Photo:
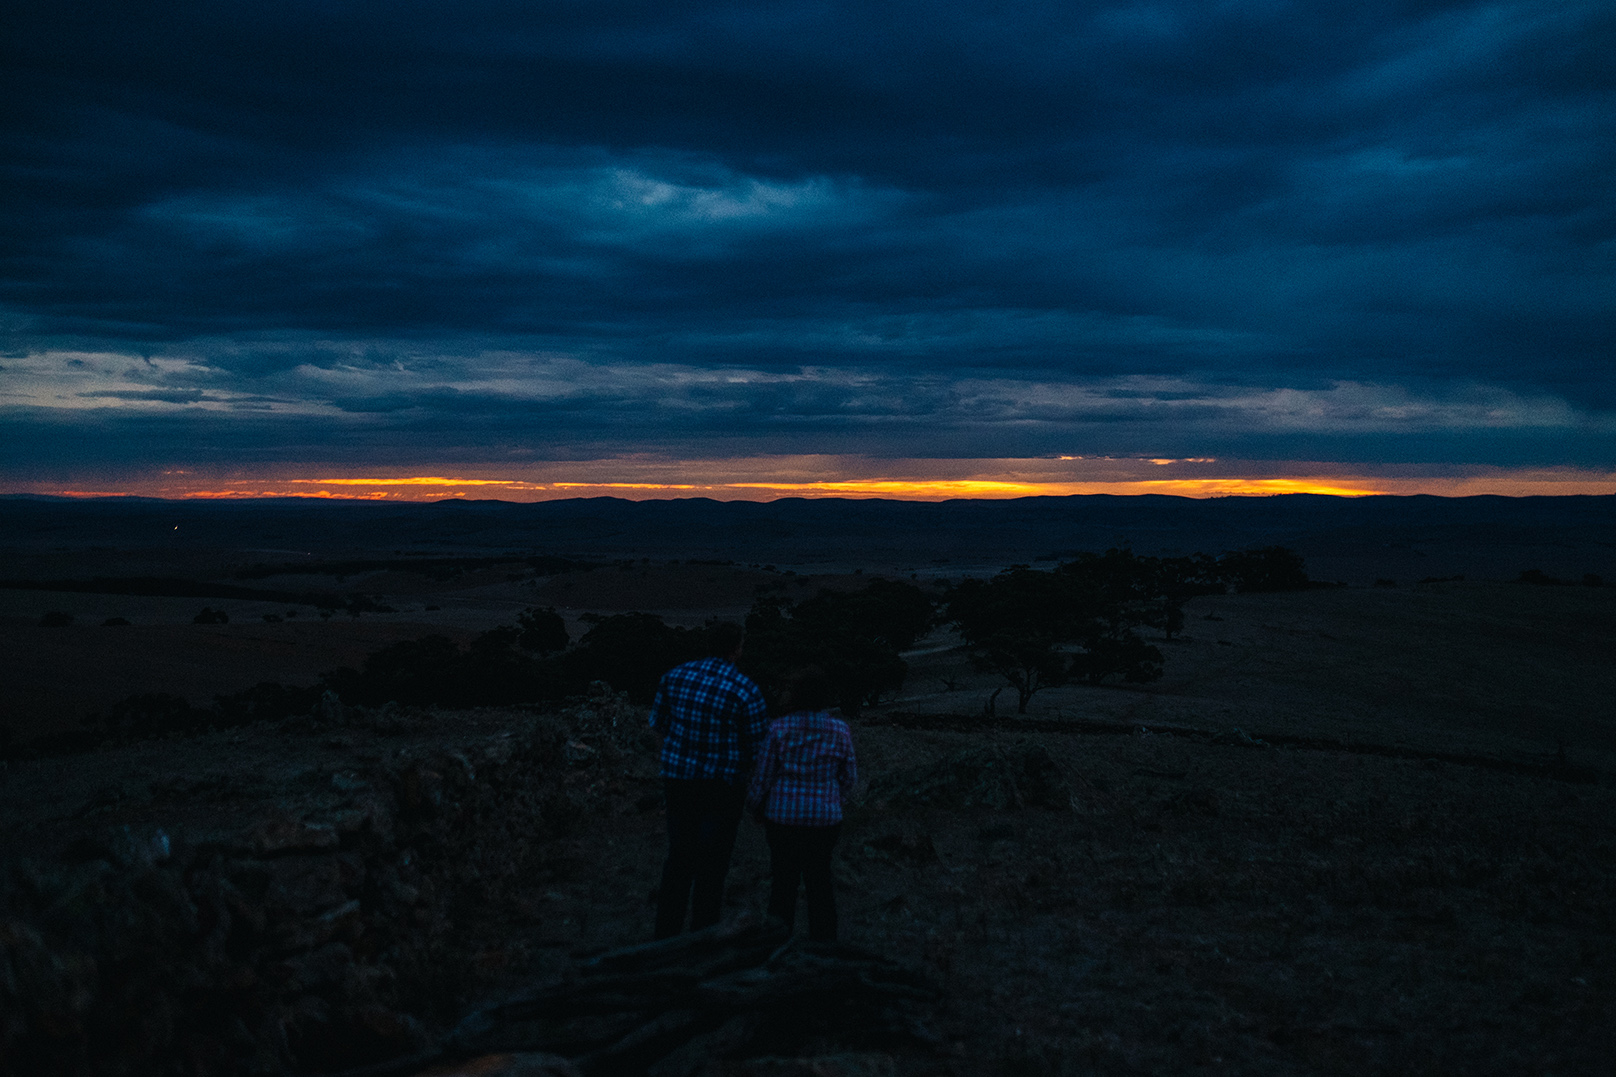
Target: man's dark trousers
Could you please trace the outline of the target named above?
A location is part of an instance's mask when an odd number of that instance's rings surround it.
[[[669,848],[658,893],[655,938],[675,936],[683,929],[687,908],[691,911],[690,926],[692,931],[720,922],[724,885],[744,802],[745,784],[714,779],[668,779],[664,779]]]

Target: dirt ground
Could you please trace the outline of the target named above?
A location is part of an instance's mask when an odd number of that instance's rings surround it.
[[[844,938],[932,968],[947,986],[941,1054],[906,1060],[909,1072],[941,1074],[1606,1074],[1616,1022],[1616,589],[1459,584],[1198,599],[1183,640],[1165,644],[1167,678],[1144,688],[1061,687],[1034,697],[1035,725],[1018,725],[1001,695],[997,720],[979,718],[991,688],[940,635],[917,649],[904,699],[870,713],[854,728],[865,788],[943,759],[1041,747],[1057,762],[1071,796],[1065,808],[900,807],[866,794],[850,813],[837,864]],[[403,734],[319,733],[268,727],[6,765],[0,776],[5,855],[48,855],[87,828],[148,821],[197,832],[235,827],[271,801],[425,744],[466,751],[534,719],[517,711],[437,715]],[[559,969],[573,950],[646,938],[663,841],[653,754],[642,750],[609,767],[582,761],[567,777],[590,808],[516,886],[464,894],[452,913],[467,1006]],[[762,834],[744,823],[730,878],[729,913],[762,909],[767,883]],[[1339,739],[1335,748],[1264,746],[1264,733]],[[1495,766],[1440,761],[1468,756]]]

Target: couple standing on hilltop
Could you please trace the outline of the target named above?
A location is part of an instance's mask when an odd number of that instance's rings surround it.
[[[842,808],[856,781],[856,763],[848,724],[827,713],[832,692],[823,670],[799,669],[788,681],[782,715],[769,723],[764,698],[757,685],[737,668],[743,637],[739,626],[725,622],[710,629],[710,656],[675,667],[662,677],[650,714],[651,727],[662,736],[661,770],[666,792],[668,851],[658,892],[655,937],[665,938],[683,931],[688,909],[692,931],[718,923],[730,857],[743,807],[763,824],[771,855],[771,886],[768,914],[792,926],[800,884],[806,890],[810,939],[828,941],[836,939],[837,919],[831,873],[831,853],[841,829]]]

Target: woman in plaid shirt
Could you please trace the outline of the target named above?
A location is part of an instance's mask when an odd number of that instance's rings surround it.
[[[810,940],[834,941],[838,931],[831,870],[831,853],[841,831],[843,805],[851,795],[858,772],[849,726],[825,710],[834,695],[824,671],[814,668],[798,672],[790,681],[787,692],[788,713],[771,722],[748,793],[748,807],[763,824],[771,853],[771,890],[768,912],[790,927],[794,922],[799,884],[806,890]]]

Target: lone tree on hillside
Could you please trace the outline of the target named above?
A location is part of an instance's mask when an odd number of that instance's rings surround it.
[[[959,630],[970,650],[973,664],[979,671],[1000,674],[1018,694],[1017,713],[1025,714],[1031,698],[1041,689],[1067,683],[1071,663],[1063,648],[1082,634],[1082,614],[1069,603],[1053,573],[1036,571],[1024,566],[1015,566],[988,580],[968,579],[953,590],[947,599],[946,616]]]
[[[1148,624],[1160,626],[1169,636],[1183,624],[1182,604],[1191,591],[1181,579],[1200,568],[1196,563],[1169,566],[1157,559],[1137,556],[1130,550],[1109,549],[1104,555],[1087,554],[1047,572],[1016,565],[988,580],[967,580],[952,591],[947,602],[947,618],[960,629],[978,670],[1000,674],[1017,693],[1017,712],[1023,715],[1036,692],[1078,678],[1095,685],[1115,675],[1132,682],[1148,682],[1162,676],[1162,653],[1137,635],[1136,628]]]

